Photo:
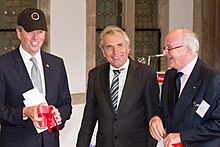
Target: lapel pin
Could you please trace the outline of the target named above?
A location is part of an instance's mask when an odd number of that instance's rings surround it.
[[[49,64],[46,64],[46,67],[49,68]]]
[[[195,107],[196,108],[200,106],[200,104],[197,104],[195,100],[193,103],[194,108]]]
[[[194,86],[193,89],[196,89],[196,86]]]

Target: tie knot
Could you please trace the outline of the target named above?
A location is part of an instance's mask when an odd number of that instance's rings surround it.
[[[37,64],[37,61],[35,57],[31,57],[30,61],[31,60],[34,64]]]
[[[183,75],[183,73],[182,72],[178,72],[176,75],[176,80],[179,80]]]
[[[118,69],[120,70],[113,70],[113,71],[115,75],[119,75],[123,69]]]

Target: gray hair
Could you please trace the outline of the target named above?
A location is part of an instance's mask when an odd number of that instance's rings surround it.
[[[197,34],[196,34],[190,30],[186,29],[183,29],[183,33],[182,44],[188,46],[192,49],[192,52],[197,52],[199,49],[199,42],[197,36]]]
[[[21,32],[23,27],[19,25],[17,27],[20,32]]]
[[[109,34],[113,35],[114,34],[118,35],[122,35],[124,38],[129,48],[130,45],[130,41],[128,37],[128,36],[125,31],[124,31],[120,28],[117,26],[107,26],[101,33],[99,39],[100,39],[99,46],[102,50],[103,46],[103,40],[105,36]]]

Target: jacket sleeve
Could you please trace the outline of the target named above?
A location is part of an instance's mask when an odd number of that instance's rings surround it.
[[[91,141],[91,140],[96,123],[97,119],[96,112],[96,100],[93,88],[94,88],[93,81],[94,83],[92,73],[90,70],[89,74],[88,85],[87,90],[86,103],[85,107],[82,121],[80,130],[78,134],[77,144],[76,147],[88,147]]]
[[[25,121],[23,121],[22,112],[23,109],[22,104],[20,107],[14,106],[7,106],[6,103],[8,95],[7,92],[7,79],[4,78],[6,78],[4,70],[0,66],[0,124],[4,125],[15,126],[15,127],[17,126],[19,127],[25,125]],[[18,99],[22,99],[22,97],[15,97]],[[16,82],[15,80],[14,82]]]
[[[59,87],[59,93],[58,98],[57,107],[60,113],[62,120],[62,124],[60,125],[60,129],[62,129],[63,128],[66,121],[66,120],[70,119],[70,116],[72,112],[71,99],[71,95],[70,95],[68,83],[67,76],[65,68],[63,61],[62,59],[61,67]]]

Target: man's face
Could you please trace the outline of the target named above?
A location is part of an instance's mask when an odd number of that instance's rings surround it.
[[[187,50],[186,46],[180,44],[182,43],[178,41],[175,42],[173,36],[168,36],[165,41],[165,47],[168,49],[163,50],[163,53],[166,57],[167,55],[168,60],[168,64],[169,68],[174,68],[178,70],[180,70],[184,67],[186,66],[186,62],[187,60],[186,56]]]
[[[112,66],[116,68],[120,68],[123,64],[124,65],[128,58],[129,52],[130,50],[123,36],[114,34],[110,34],[105,36],[104,35],[103,44],[102,50],[104,55],[108,61]]]
[[[16,29],[17,35],[21,42],[21,44],[24,50],[33,56],[36,55],[39,50],[43,44],[45,39],[45,31],[41,30],[35,30],[30,32],[26,32],[22,27],[22,30]]]

